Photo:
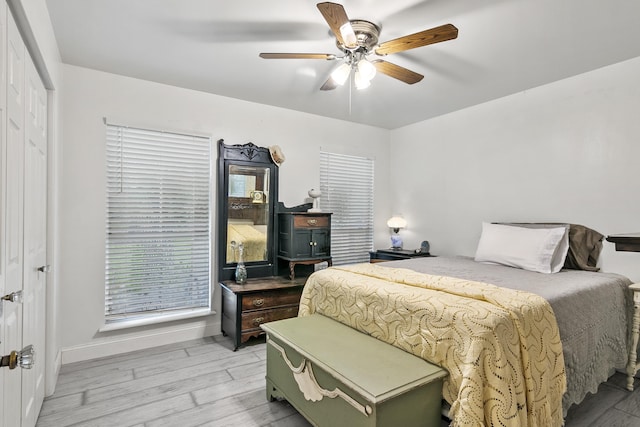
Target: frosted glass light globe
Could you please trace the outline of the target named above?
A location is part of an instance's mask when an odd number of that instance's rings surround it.
[[[363,59],[358,62],[357,67],[358,70],[364,79],[369,80],[373,79],[376,74],[377,70],[375,66],[370,62],[365,59]]]

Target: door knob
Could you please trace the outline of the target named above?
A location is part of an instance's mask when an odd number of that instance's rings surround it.
[[[50,265],[45,265],[40,267],[39,268],[38,266],[37,271],[45,273],[48,273],[50,270]]]
[[[1,298],[1,300],[4,300],[18,303],[22,303],[23,298],[23,291],[19,290],[6,295]]]
[[[31,369],[35,361],[35,352],[32,345],[28,345],[20,351],[13,351],[8,355],[0,357],[0,367],[9,367],[9,369],[14,369],[18,366],[24,369]]]

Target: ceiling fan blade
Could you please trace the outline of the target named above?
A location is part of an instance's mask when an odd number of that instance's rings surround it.
[[[382,43],[375,51],[376,54],[381,55],[390,54],[449,40],[457,38],[458,30],[453,24],[448,24],[402,37]]]
[[[332,77],[329,77],[325,82],[320,88],[320,90],[325,91],[332,90],[336,89],[336,88],[338,85]]]
[[[259,56],[265,59],[321,59],[332,60],[336,59],[336,56],[332,54],[303,53],[302,53],[260,53]]]
[[[357,47],[357,40],[349,19],[342,5],[340,4],[329,2],[317,3],[318,10],[319,9],[339,43],[349,48],[353,48]],[[345,25],[348,26],[344,29],[352,36],[347,40],[342,36],[346,32],[340,29]]]
[[[378,71],[389,76],[404,82],[408,84],[414,84],[422,80],[424,76],[400,66],[383,60],[375,60],[371,61]]]

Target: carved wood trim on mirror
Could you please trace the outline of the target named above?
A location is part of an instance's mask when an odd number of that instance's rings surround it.
[[[233,279],[238,261],[239,252],[236,244],[243,243],[243,260],[250,278],[273,276],[277,274],[276,249],[276,203],[278,199],[278,166],[273,162],[268,148],[256,146],[252,143],[232,145],[225,144],[223,139],[218,141],[218,249],[218,281]],[[230,245],[233,240],[236,245]]]

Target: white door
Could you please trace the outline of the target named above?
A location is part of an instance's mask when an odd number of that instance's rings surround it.
[[[33,345],[38,355],[38,362],[30,369],[21,370],[22,376],[22,426],[27,427],[35,425],[44,397],[44,375],[46,280],[47,276],[46,255],[47,168],[46,119],[46,91],[29,56],[25,56],[25,73],[24,170],[24,263],[23,343]]]
[[[0,136],[5,137],[6,157],[3,162],[6,170],[6,180],[3,184],[5,191],[5,202],[3,208],[5,212],[4,239],[5,285],[5,294],[23,291],[23,258],[24,254],[23,245],[24,145],[23,119],[24,115],[24,46],[11,15],[7,12],[6,75],[6,134]],[[4,373],[3,390],[3,409],[4,427],[21,426],[22,376],[21,369],[9,370],[3,367]],[[5,355],[13,350],[22,350],[22,304],[3,301],[4,327],[2,333]]]
[[[4,137],[6,128],[5,126],[6,106],[6,7],[4,4],[0,6],[0,297],[6,294],[5,250],[6,196],[6,189],[5,185],[6,179],[6,142]],[[5,341],[4,301],[0,301],[0,356],[7,354],[10,350]],[[4,402],[5,369],[0,369],[0,427],[5,426],[4,417],[5,413]]]
[[[47,94],[30,57],[26,53],[25,48],[14,20],[6,8],[6,3],[0,7],[0,35],[3,39],[1,61],[2,87],[0,97],[2,156],[0,182],[1,201],[0,226],[0,296],[13,293],[22,293],[22,303],[3,301],[0,316],[0,349],[4,355],[32,344],[36,354],[36,361],[31,369],[1,369],[0,397],[2,402],[0,417],[0,427],[34,427],[44,398],[46,274],[47,163],[46,124]]]

